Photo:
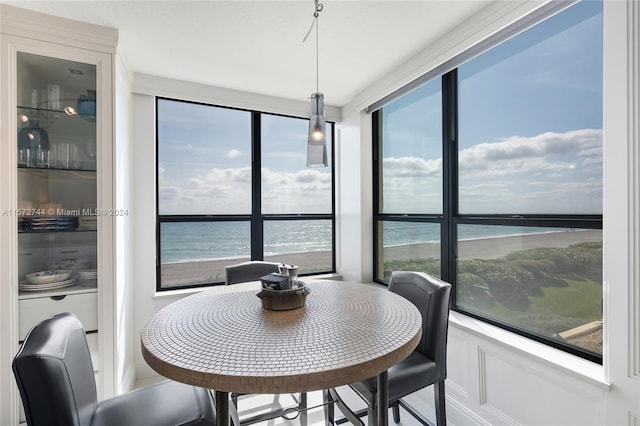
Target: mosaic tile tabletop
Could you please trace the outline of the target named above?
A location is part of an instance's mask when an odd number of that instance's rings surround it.
[[[417,345],[421,336],[421,316],[416,307],[404,298],[376,286],[337,281],[317,281],[306,284],[311,291],[304,307],[289,311],[264,311],[258,296],[260,283],[246,283],[214,288],[185,298],[171,304],[159,311],[144,327],[141,334],[142,350],[145,361],[161,375],[182,382],[227,392],[256,393],[288,393],[330,388],[373,377],[408,356]]]

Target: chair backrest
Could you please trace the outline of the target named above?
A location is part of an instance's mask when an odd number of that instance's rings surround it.
[[[19,351],[13,360],[12,367],[25,410],[26,419],[29,426],[88,426],[97,405],[97,398],[95,378],[89,350],[82,324],[75,315],[68,313],[56,315],[37,324],[27,335]]]
[[[438,379],[446,379],[446,351],[451,288],[451,284],[421,272],[394,271],[391,276],[389,290],[411,301],[419,310],[422,315],[422,337],[416,350],[435,361],[437,367]]]
[[[262,261],[251,261],[238,264],[225,266],[225,284],[228,285],[242,282],[253,281],[257,281],[261,277],[270,273],[278,272],[278,267],[279,263]]]

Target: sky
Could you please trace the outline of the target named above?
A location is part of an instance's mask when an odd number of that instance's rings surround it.
[[[158,103],[159,185],[159,198],[160,214],[251,214],[251,112],[170,100],[160,99]],[[331,168],[306,168],[306,143],[308,128],[308,120],[265,114],[261,114],[262,172],[262,212],[266,214],[311,213],[331,213]],[[331,142],[330,126],[328,127],[328,146]]]
[[[460,66],[458,70],[458,123],[459,213],[534,214],[602,214],[602,6],[600,2],[582,2]],[[441,82],[438,78],[383,109],[384,213],[442,213],[442,165]]]

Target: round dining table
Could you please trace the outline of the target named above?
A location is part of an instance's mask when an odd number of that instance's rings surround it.
[[[408,356],[420,342],[422,318],[417,308],[409,301],[377,285],[327,280],[318,280],[305,284],[310,291],[302,308],[283,311],[264,310],[257,295],[261,288],[260,282],[254,282],[215,287],[181,299],[161,309],[145,324],[141,333],[142,354],[146,362],[161,375],[180,382],[214,390],[218,425],[229,425],[228,393],[263,394],[293,393],[329,389],[377,376],[378,383],[377,404],[378,425],[388,424],[387,369]]]

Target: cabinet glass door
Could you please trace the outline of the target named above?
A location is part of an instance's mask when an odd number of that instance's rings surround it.
[[[54,314],[69,311],[75,313],[84,324],[94,356],[97,348],[97,222],[96,142],[97,138],[96,113],[96,65],[20,52],[17,56],[17,109],[18,131],[16,137],[18,148],[17,178],[18,186],[18,214],[19,332],[21,341],[34,324]]]

